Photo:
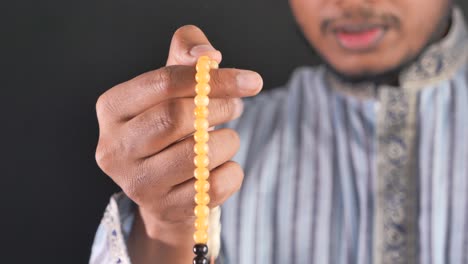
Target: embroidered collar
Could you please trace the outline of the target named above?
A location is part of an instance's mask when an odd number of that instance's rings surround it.
[[[453,18],[451,27],[446,37],[428,47],[415,62],[400,73],[399,79],[401,88],[406,89],[420,89],[431,85],[443,80],[449,79],[466,61],[468,56],[468,35],[462,11],[457,6],[453,10]],[[330,87],[340,93],[362,99],[369,99],[377,97],[377,90],[381,88],[370,82],[366,83],[352,84],[346,83],[338,79],[329,72],[326,72],[325,78]]]

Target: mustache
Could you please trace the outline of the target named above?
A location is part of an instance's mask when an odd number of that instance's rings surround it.
[[[336,26],[345,24],[350,22],[359,21],[360,24],[366,24],[381,25],[387,27],[391,27],[400,28],[401,24],[400,19],[396,16],[390,13],[379,13],[374,10],[369,8],[362,8],[349,9],[344,11],[341,15],[336,17],[326,18],[321,22],[321,29],[322,33],[324,33],[336,27]]]

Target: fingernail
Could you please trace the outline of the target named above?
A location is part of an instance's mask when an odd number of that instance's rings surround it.
[[[244,107],[244,103],[243,103],[242,99],[238,98],[235,98],[234,101],[234,118],[236,118],[240,117],[243,112]]]
[[[257,90],[261,88],[263,84],[263,80],[259,74],[253,71],[245,70],[240,70],[239,74],[236,76],[237,80],[237,83],[240,89],[248,91],[253,91]]]
[[[189,52],[190,55],[194,57],[196,57],[200,56],[209,51],[213,51],[215,50],[212,46],[207,44],[203,44],[203,45],[194,46]]]

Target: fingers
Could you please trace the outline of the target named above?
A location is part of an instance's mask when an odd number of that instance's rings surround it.
[[[199,56],[206,55],[219,62],[221,61],[221,53],[213,48],[204,34],[199,28],[189,25],[181,28],[176,31],[173,37],[166,67],[142,74],[133,79],[115,86],[99,97],[96,105],[96,109],[100,126],[127,121],[155,105],[168,99],[184,97],[190,97],[195,95],[194,88],[196,84],[195,77],[196,72],[194,66]],[[211,90],[210,97],[240,97],[255,96],[261,89],[264,83],[261,77],[257,72],[236,69],[220,69],[211,71],[211,78],[210,82]]]
[[[244,176],[244,173],[241,167],[237,162],[229,161],[211,171],[209,180],[210,184],[209,197],[210,195],[210,202],[209,207],[212,208],[222,204],[230,197],[239,190],[242,184]],[[195,178],[175,187],[171,192],[167,194],[164,202],[167,209],[161,216],[164,217],[164,221],[172,221],[175,219],[186,219],[194,215],[193,210],[195,204],[194,200],[195,192],[194,186]]]
[[[111,146],[100,142],[97,153],[98,166],[108,175],[113,175],[112,178],[132,200],[140,204],[143,204],[151,200],[154,195],[160,195],[169,192],[173,187],[186,181],[193,177],[194,167],[194,141],[193,137],[189,137],[176,143],[165,149],[156,155],[142,160],[135,160],[124,156],[118,142],[112,141]],[[240,145],[239,137],[235,131],[231,129],[221,129],[210,132],[209,151],[208,155],[210,162],[208,167],[210,170],[233,158]]]
[[[166,100],[175,98],[192,97],[195,95],[195,71],[194,67],[184,66],[173,66],[163,68],[143,74],[127,82],[120,84],[104,93],[99,99],[96,106],[98,117],[100,123],[127,121],[153,106]],[[261,89],[263,85],[263,81],[260,75],[253,71],[233,69],[220,69],[211,71],[210,88],[211,86],[210,98],[219,97],[223,98],[228,97],[244,97],[256,95]]]
[[[121,153],[133,158],[139,159],[151,156],[159,152],[175,142],[190,135],[195,131],[194,124],[194,104],[193,99],[187,98],[182,98],[166,101],[153,107],[126,123],[122,128],[126,136],[125,141],[126,149]],[[211,99],[208,108],[208,120],[209,126],[216,126],[238,118],[241,114],[243,110],[243,104],[241,99],[237,98],[229,98],[221,99]]]
[[[206,55],[220,63],[222,58],[221,53],[214,48],[210,43],[203,31],[197,27],[193,25],[187,25],[178,29],[174,34],[171,42],[170,49],[167,61],[167,66],[172,65],[195,65],[197,60],[199,56]]]
[[[222,54],[213,48],[201,30],[194,26],[184,26],[175,32],[171,44],[166,67],[143,74],[131,80],[116,86],[104,93],[98,100],[96,107],[100,130],[99,142],[96,151],[96,160],[100,168],[114,180],[130,198],[155,219],[170,222],[184,221],[193,215],[194,177],[194,139],[190,136],[194,131],[194,122],[195,70],[194,66],[199,56],[206,55],[220,63]],[[242,113],[241,97],[254,96],[262,89],[263,81],[259,74],[251,71],[235,69],[213,69],[210,73],[210,99],[208,120],[211,127],[233,120]],[[237,133],[229,128],[209,132],[209,160],[212,206],[222,203],[240,187],[243,177],[243,172],[239,165],[230,161],[238,150],[240,143]],[[198,127],[204,127],[206,123],[198,121]]]
[[[213,170],[209,179],[210,185],[209,196],[210,194],[210,202],[209,206],[212,208],[223,204],[226,200],[240,189],[244,178],[244,173],[242,167],[237,163],[233,161],[228,161],[220,166]],[[192,189],[191,193],[192,201],[195,193],[193,185],[195,184],[196,179],[192,179],[185,185],[192,185]],[[191,204],[194,205],[193,201]]]
[[[195,143],[193,138],[189,137],[173,145],[156,155],[145,160],[143,165],[151,172],[156,171],[161,179],[156,179],[159,185],[171,188],[192,178],[195,166],[193,161],[195,156],[193,148]],[[221,129],[210,132],[209,151],[208,157],[210,161],[208,167],[211,170],[233,158],[240,145],[240,141],[236,132],[231,129]],[[154,178],[159,177],[153,175]]]

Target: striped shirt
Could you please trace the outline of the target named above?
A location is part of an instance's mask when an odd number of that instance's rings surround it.
[[[245,109],[241,118],[226,125],[238,131],[241,139],[241,147],[234,160],[244,167],[245,176],[242,188],[222,206],[222,237],[220,262],[234,264],[274,263],[279,264],[309,263],[334,264],[357,263],[361,264],[414,263],[429,264],[468,263],[468,120],[465,115],[468,111],[468,37],[461,12],[455,8],[453,24],[447,36],[427,49],[417,61],[401,73],[399,87],[369,84],[349,85],[337,80],[323,68],[302,67],[296,70],[286,85],[245,101]],[[132,223],[131,202],[123,195],[113,196],[96,236],[90,263],[130,263],[124,244]]]

